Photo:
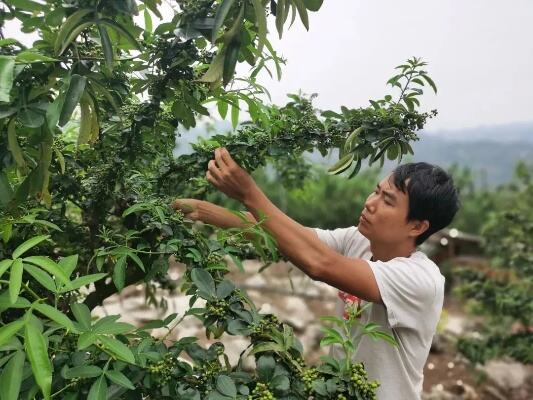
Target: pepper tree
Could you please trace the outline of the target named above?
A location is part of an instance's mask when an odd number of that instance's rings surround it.
[[[267,90],[255,80],[261,70],[280,76],[283,62],[268,40],[267,19],[273,17],[278,35],[297,18],[308,28],[308,13],[320,9],[322,0],[180,0],[163,4],[162,0],[4,0],[0,6],[0,22],[16,20],[23,32],[39,36],[30,48],[0,29],[0,398],[75,398],[288,399],[375,398],[377,383],[369,382],[362,364],[352,364],[349,350],[345,361],[324,357],[320,366],[306,366],[302,358],[303,349],[290,327],[271,315],[260,314],[244,292],[226,278],[229,258],[239,267],[243,258],[279,259],[274,239],[258,223],[239,230],[212,230],[199,228],[168,207],[173,197],[203,197],[211,190],[203,175],[214,148],[225,145],[240,164],[251,171],[273,159],[291,177],[290,169],[300,167],[304,151],[339,149],[341,159],[330,171],[337,174],[351,168],[350,176],[356,176],[363,160],[399,159],[410,151],[417,132],[434,113],[417,112],[424,85],[436,89],[421,60],[414,58],[401,65],[388,83],[400,93],[396,96],[388,95],[363,108],[342,107],[340,112],[316,110],[310,99],[294,95],[285,106],[266,105]],[[175,288],[167,273],[171,257],[187,265],[179,289],[191,297],[189,309],[137,329],[112,315],[94,321],[90,311],[129,284],[144,283],[150,300],[156,287]],[[250,353],[256,359],[256,370],[245,371],[241,363],[231,366],[220,342],[203,349],[194,337],[181,337],[171,344],[150,334],[151,329],[166,327],[169,333],[186,317],[201,319],[208,336],[239,335],[250,338]],[[234,132],[195,143],[193,154],[173,158],[177,129],[194,127],[198,118],[210,115],[208,103],[215,103],[219,116],[233,120]],[[325,342],[351,347],[341,328],[329,328]],[[235,76],[236,63],[250,64],[247,76]],[[237,128],[241,110],[246,110],[251,120]],[[366,334],[388,339],[373,328]]]

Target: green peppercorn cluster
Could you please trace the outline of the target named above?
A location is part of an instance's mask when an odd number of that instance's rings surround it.
[[[212,360],[199,365],[195,369],[195,374],[197,374],[198,383],[206,389],[206,385],[219,375],[227,369],[222,367],[218,360]],[[221,347],[216,349],[219,354],[220,349],[225,350]]]
[[[346,396],[342,394],[338,394],[336,399],[339,400],[347,400]]]
[[[305,369],[301,372],[300,376],[303,382],[304,382],[307,389],[311,391],[313,383],[318,377],[318,371],[314,368],[308,368],[310,369]]]
[[[379,381],[367,381],[367,374],[362,363],[356,363],[351,366],[352,375],[350,379],[362,397],[366,400],[374,400],[377,398],[375,393],[377,388],[379,387]]]
[[[228,304],[226,300],[221,299],[217,300],[208,302],[206,306],[207,312],[208,314],[213,315],[219,317],[221,317],[225,315],[228,307]]]
[[[164,355],[163,359],[157,362],[149,364],[147,368],[149,372],[155,379],[159,386],[163,386],[169,382],[172,376],[172,373],[175,367],[177,359],[170,353]]]
[[[223,258],[222,254],[214,252],[212,252],[207,256],[206,261],[206,262],[208,265],[219,264],[223,259]]]
[[[263,383],[257,383],[256,387],[254,389],[251,394],[251,395],[248,396],[248,400],[275,400],[275,398],[272,392],[268,389],[268,385]]]
[[[263,317],[259,322],[250,325],[251,331],[251,336],[261,335],[264,332],[268,332],[272,330],[276,330],[279,326],[280,322],[278,318],[275,315],[269,314]]]

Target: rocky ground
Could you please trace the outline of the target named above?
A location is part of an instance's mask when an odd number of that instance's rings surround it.
[[[457,301],[447,297],[439,330],[425,367],[424,400],[533,400],[533,366],[526,366],[506,360],[492,361],[483,367],[473,368],[454,350],[454,340],[460,334],[473,328],[474,321],[464,313]],[[231,274],[231,279],[240,287],[245,290],[262,312],[275,314],[282,320],[292,325],[304,347],[307,361],[313,363],[328,350],[319,346],[321,335],[319,316],[334,315],[338,291],[325,284],[313,281],[286,262],[271,265],[261,273],[257,273],[262,264],[249,260],[245,265],[245,275],[236,269]],[[140,326],[152,319],[162,318],[172,313],[182,314],[188,307],[189,298],[178,293],[171,294],[162,290],[158,292],[157,298],[166,300],[168,307],[166,311],[146,304],[143,285],[127,287],[121,294],[108,298],[103,305],[94,311],[97,316],[121,314],[121,320]],[[184,319],[180,325],[167,336],[168,341],[185,336],[198,336],[201,343],[207,344],[211,341],[206,338],[200,322],[192,316]],[[231,362],[235,363],[249,344],[248,340],[238,337],[225,336],[221,338]],[[170,270],[171,278],[177,280],[183,271],[183,266],[176,264]],[[154,335],[162,336],[168,334],[165,329],[152,331]],[[248,358],[247,362],[252,365],[252,360]]]

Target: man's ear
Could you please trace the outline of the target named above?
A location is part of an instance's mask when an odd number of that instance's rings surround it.
[[[430,224],[429,221],[425,220],[419,221],[421,220],[415,220],[410,224],[412,224],[411,231],[410,230],[409,236],[413,237],[417,237],[419,236],[429,229]]]

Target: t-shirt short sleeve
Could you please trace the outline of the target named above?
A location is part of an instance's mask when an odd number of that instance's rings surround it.
[[[337,252],[343,254],[345,253],[347,238],[353,228],[347,227],[349,228],[339,228],[332,230],[327,230],[318,228],[314,228],[318,236],[318,238],[328,246]]]
[[[380,292],[381,298],[385,306],[389,323],[392,328],[401,327],[419,329],[424,320],[424,316],[428,309],[433,306],[436,296],[436,282],[430,271],[431,266],[420,260],[413,260],[406,258],[396,258],[386,262],[378,261],[368,261],[373,272]]]

